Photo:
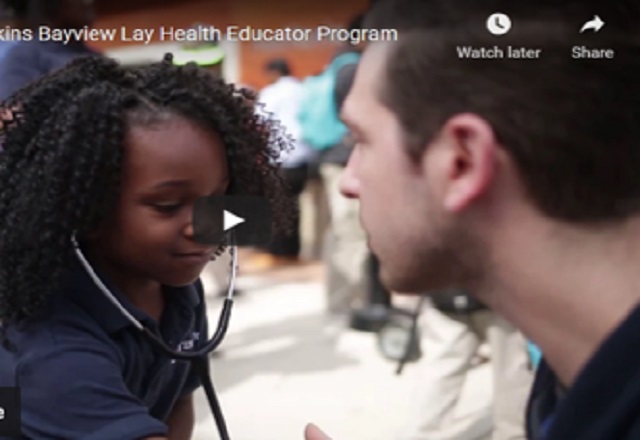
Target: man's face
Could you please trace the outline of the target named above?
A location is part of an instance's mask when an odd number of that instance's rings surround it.
[[[461,253],[470,247],[470,240],[444,206],[441,196],[442,190],[439,179],[443,172],[437,169],[440,159],[430,158],[432,145],[428,147],[422,159],[416,161],[408,155],[403,142],[402,129],[395,115],[379,101],[379,91],[385,77],[384,70],[387,49],[382,45],[373,45],[365,52],[359,66],[353,87],[343,107],[342,115],[356,142],[340,187],[345,196],[359,199],[361,222],[368,236],[369,247],[381,262],[381,278],[388,288],[397,292],[424,292],[452,286],[466,277],[467,268]]]
[[[176,286],[189,284],[195,280],[212,256],[215,248],[195,242],[193,237],[192,216],[194,204],[199,197],[224,194],[228,184],[228,172],[225,150],[218,136],[180,118],[174,117],[151,127],[133,128],[128,132],[121,194],[114,214],[97,233],[97,238],[92,244],[92,254],[109,276],[117,282],[158,282],[162,284]]]

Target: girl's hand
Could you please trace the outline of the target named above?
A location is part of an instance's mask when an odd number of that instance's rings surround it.
[[[305,440],[331,440],[331,438],[316,426],[312,424],[308,424],[305,428],[304,436]]]

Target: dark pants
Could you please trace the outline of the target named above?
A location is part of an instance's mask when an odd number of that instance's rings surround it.
[[[277,234],[273,239],[267,248],[267,251],[274,256],[287,257],[298,257],[300,250],[299,212],[298,199],[304,189],[307,179],[308,172],[306,164],[297,167],[289,168],[282,168],[281,173],[290,193],[294,196],[296,205],[295,214],[293,221],[293,227],[290,234]]]

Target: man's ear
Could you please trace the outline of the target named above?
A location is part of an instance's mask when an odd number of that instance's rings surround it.
[[[471,203],[486,194],[495,177],[498,148],[497,142],[493,129],[487,121],[474,114],[465,113],[456,115],[449,119],[440,130],[439,141],[444,151],[442,160],[445,171],[442,198],[445,209],[452,212],[459,212],[467,207]]]

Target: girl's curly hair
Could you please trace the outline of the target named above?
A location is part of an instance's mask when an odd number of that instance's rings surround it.
[[[193,64],[174,67],[169,53],[162,62],[138,68],[126,68],[107,58],[91,57],[76,60],[62,70],[38,80],[15,94],[1,105],[0,160],[0,322],[18,321],[37,313],[59,285],[62,273],[73,259],[72,234],[82,235],[95,229],[114,208],[118,197],[123,164],[125,134],[129,126],[160,123],[167,114],[187,118],[217,132],[226,146],[231,179],[229,193],[266,196],[272,204],[274,229],[288,229],[295,208],[279,174],[277,160],[281,152],[289,148],[290,142],[276,122],[257,113],[255,108],[256,96],[250,91],[238,89]]]

